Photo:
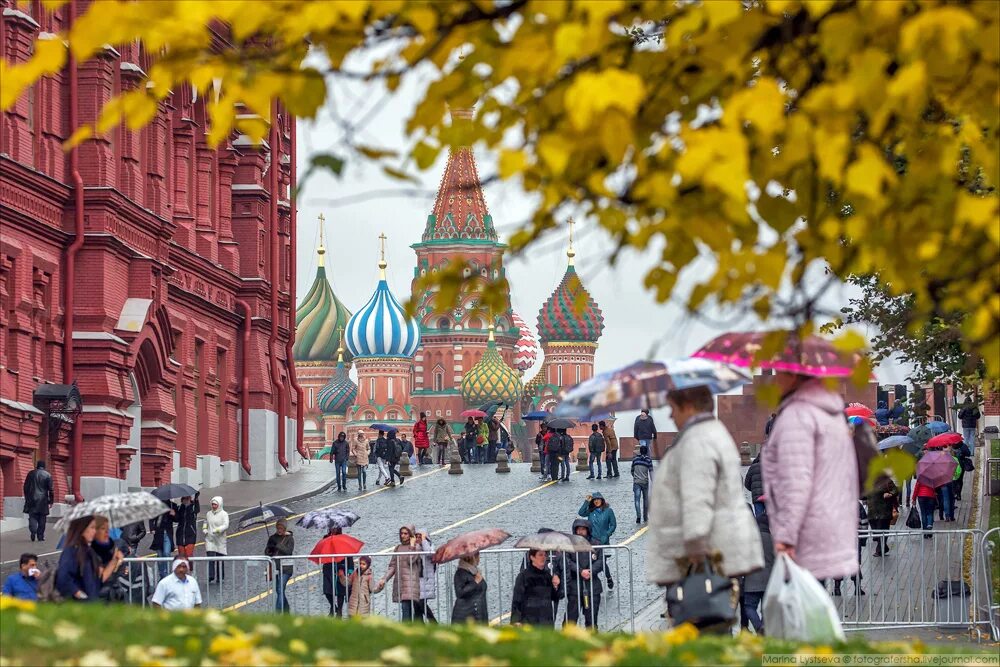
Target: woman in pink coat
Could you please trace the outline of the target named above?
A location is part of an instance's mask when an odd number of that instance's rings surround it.
[[[840,395],[826,388],[820,379],[780,372],[775,376],[783,398],[769,438],[761,453],[762,472],[771,531],[776,554],[787,553],[798,564],[811,572],[818,579],[848,577],[858,572],[857,546],[859,482],[854,447],[843,412],[844,404]]]

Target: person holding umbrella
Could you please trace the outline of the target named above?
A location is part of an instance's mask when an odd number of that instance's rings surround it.
[[[186,560],[192,558],[197,540],[197,518],[200,513],[199,491],[192,496],[183,496],[179,505],[171,504],[171,508],[175,511],[174,520],[177,525],[175,532],[178,556]],[[194,569],[192,564],[191,570],[192,574]]]
[[[229,526],[229,515],[223,508],[223,500],[221,496],[216,496],[211,499],[210,508],[206,515],[206,521],[204,529],[206,554],[210,557],[227,556],[227,533]],[[209,562],[209,572],[208,583],[214,583],[217,579],[221,582],[224,577],[224,563],[220,561]]]
[[[293,574],[294,568],[293,564],[290,560],[285,564],[281,563],[280,558],[293,555],[295,546],[294,538],[292,532],[287,529],[287,522],[285,518],[279,518],[275,525],[275,533],[269,536],[264,553],[268,557],[279,559],[278,571],[274,572],[275,582],[276,604],[276,611],[287,613],[291,611],[286,594],[287,585]]]
[[[323,580],[323,593],[330,604],[330,615],[342,616],[347,593],[348,576],[353,572],[355,563],[351,556],[345,557],[310,559],[322,564]],[[342,534],[342,528],[338,525],[331,524],[325,536],[313,549],[312,554],[358,552],[363,543],[350,536]]]
[[[390,478],[388,467],[388,458],[387,443],[384,430],[379,429],[374,449],[374,453],[377,471],[376,486],[383,484],[382,479],[386,477],[385,485],[388,485]]]
[[[480,623],[489,623],[489,616],[487,606],[487,584],[478,568],[480,550],[501,544],[509,538],[510,534],[502,530],[493,528],[473,531],[457,536],[437,549],[431,559],[435,565],[458,559],[459,563],[454,578],[455,600],[452,612],[452,624],[470,620]]]
[[[484,464],[488,463],[487,456],[487,445],[489,438],[489,426],[484,419],[483,416],[476,417],[477,434],[476,439],[476,450],[475,463]]]
[[[358,474],[358,489],[362,492],[366,487],[367,466],[369,461],[369,448],[367,440],[362,432],[358,430],[355,440],[351,442],[350,449],[350,456],[354,457],[356,463]]]
[[[548,554],[545,550],[531,549],[528,552],[528,562],[526,567],[519,572],[514,583],[511,606],[511,623],[517,625],[528,624],[555,627],[555,610],[564,595],[564,590],[560,576],[550,571]]]

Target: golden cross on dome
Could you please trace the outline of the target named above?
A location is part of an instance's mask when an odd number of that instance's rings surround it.
[[[385,258],[385,244],[387,237],[383,232],[379,234],[380,246],[380,260],[378,264],[381,272],[381,278],[385,280],[385,269],[387,265]]]
[[[340,326],[338,329],[339,333],[338,354],[338,363],[343,363],[343,354],[344,350],[343,345],[344,327]]]
[[[573,245],[573,233],[575,222],[572,217],[568,219],[569,231],[569,247],[567,251],[568,262],[569,266],[573,266],[574,264],[575,251]]]
[[[326,251],[324,240],[324,233],[325,217],[321,212],[318,217],[319,223],[319,244],[317,248],[317,253],[319,257],[318,262],[319,266],[321,267],[325,265],[325,260],[324,256]]]

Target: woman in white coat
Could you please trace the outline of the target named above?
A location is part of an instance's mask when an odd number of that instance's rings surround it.
[[[211,498],[211,509],[207,512],[204,531],[206,552],[209,557],[227,555],[227,533],[229,526],[229,515],[223,508],[223,499],[219,496]],[[217,579],[221,582],[224,576],[224,565],[218,561],[209,563],[209,583],[214,583]]]
[[[421,572],[419,581],[420,595],[426,621],[432,623],[437,622],[430,605],[430,600],[436,598],[437,588],[436,570],[437,565],[433,563],[432,555],[423,555],[421,565]],[[434,552],[434,547],[425,528],[416,531],[416,547],[422,552]]]

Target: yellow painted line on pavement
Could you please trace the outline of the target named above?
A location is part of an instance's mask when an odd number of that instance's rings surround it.
[[[554,480],[528,490],[474,515],[461,520],[443,528],[432,531],[429,535],[436,535],[487,515],[511,504],[531,494],[556,483]],[[223,611],[234,611],[268,597],[274,593],[270,589],[223,609]],[[286,587],[322,573],[321,568],[297,576],[290,579]],[[395,549],[395,545],[375,553],[380,554],[390,553]],[[428,475],[438,471],[431,471]]]
[[[626,546],[639,538],[648,531],[648,525],[647,524],[624,541],[615,546]],[[498,625],[504,620],[510,617],[511,612],[506,612],[503,614],[490,620],[490,625]]]

